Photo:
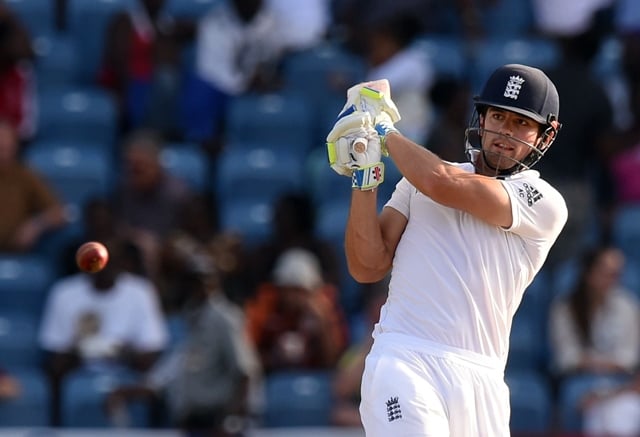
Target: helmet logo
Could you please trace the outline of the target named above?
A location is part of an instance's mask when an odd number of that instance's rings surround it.
[[[522,85],[525,81],[525,79],[519,76],[510,76],[509,80],[506,86],[503,96],[509,98],[516,100],[518,99],[519,95]]]

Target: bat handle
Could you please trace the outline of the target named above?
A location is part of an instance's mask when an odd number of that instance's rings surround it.
[[[353,142],[353,150],[357,153],[362,153],[366,152],[367,148],[367,143],[368,143],[367,139],[363,138],[356,138]]]

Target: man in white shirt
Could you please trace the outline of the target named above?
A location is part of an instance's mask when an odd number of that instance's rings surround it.
[[[509,436],[509,391],[504,379],[512,319],[525,290],[541,267],[567,219],[567,208],[561,195],[530,168],[544,155],[558,133],[559,98],[554,85],[542,71],[523,65],[510,64],[498,68],[487,81],[480,95],[475,99],[475,112],[466,135],[466,149],[471,163],[448,163],[400,134],[393,125],[400,117],[384,83],[359,84],[348,91],[348,103],[327,139],[333,169],[352,178],[353,191],[345,238],[346,253],[350,273],[358,282],[375,282],[391,272],[389,294],[373,332],[374,344],[368,356],[362,384],[361,416],[367,436]],[[381,153],[386,151],[404,176],[381,213],[377,214],[376,186],[385,179]]]
[[[124,272],[118,262],[122,257],[120,243],[114,240],[105,243],[110,253],[110,261],[102,271],[92,275],[81,273],[60,279],[52,286],[45,308],[39,336],[41,348],[47,353],[46,366],[48,370],[53,393],[52,418],[53,425],[59,425],[59,401],[60,389],[64,376],[80,366],[103,365],[125,366],[141,371],[149,369],[164,349],[168,340],[167,329],[154,285],[147,279]]]

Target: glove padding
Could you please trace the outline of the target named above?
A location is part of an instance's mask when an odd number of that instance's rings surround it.
[[[401,118],[400,114],[395,104],[391,99],[390,85],[387,79],[382,79],[374,81],[365,82],[355,85],[347,90],[347,101],[341,112],[342,114],[354,105],[357,111],[369,112],[374,118],[383,112],[388,113],[393,123],[398,122]]]
[[[382,153],[379,135],[373,127],[373,123],[369,113],[358,111],[351,107],[341,115],[326,139],[329,162],[333,170],[342,175],[351,177],[354,169],[366,167],[380,162]]]

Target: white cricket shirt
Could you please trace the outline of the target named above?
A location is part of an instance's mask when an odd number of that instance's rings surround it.
[[[380,320],[374,331],[374,336],[381,332],[399,333],[440,344],[474,352],[506,363],[512,319],[521,301],[524,291],[542,266],[551,247],[567,220],[567,207],[560,193],[539,177],[538,171],[528,170],[502,180],[511,200],[513,219],[512,226],[508,229],[490,225],[465,212],[438,204],[420,192],[404,178],[397,184],[396,189],[386,206],[396,209],[409,220],[398,245],[394,258],[388,298],[381,311]],[[468,171],[473,171],[472,164],[455,164]]]

